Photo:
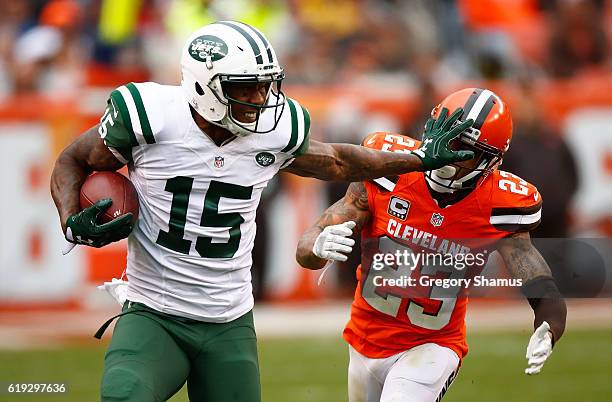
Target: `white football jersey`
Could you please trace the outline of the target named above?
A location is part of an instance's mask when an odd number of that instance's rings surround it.
[[[270,133],[236,138],[219,147],[195,124],[181,87],[160,85],[155,83],[131,83],[118,88],[111,93],[106,111],[101,120],[99,132],[106,144],[117,158],[128,164],[129,176],[138,193],[140,205],[138,222],[128,240],[127,274],[129,279],[128,300],[139,302],[161,312],[209,322],[226,322],[236,319],[253,308],[251,277],[252,251],[256,230],[255,217],[261,194],[270,179],[282,168],[307,149],[310,121],[309,113],[295,101],[287,97],[278,126]],[[261,113],[260,122],[263,128],[274,123],[274,109]]]

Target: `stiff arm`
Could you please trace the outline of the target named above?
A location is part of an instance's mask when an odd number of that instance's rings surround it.
[[[413,171],[422,170],[423,166],[421,159],[415,155],[384,152],[371,149],[356,145],[336,143],[327,143],[311,140],[308,149],[304,154],[297,157],[284,171],[306,177],[312,177],[323,180],[332,181],[352,181],[367,180],[390,175],[396,175]]]
[[[301,176],[312,177],[324,180],[339,180],[355,182],[363,180],[369,180],[381,177],[399,175],[415,171],[433,170],[451,163],[472,159],[475,154],[471,151],[456,151],[451,149],[450,142],[473,124],[471,119],[458,124],[454,124],[463,112],[463,108],[457,108],[451,116],[447,117],[448,110],[443,109],[438,119],[430,118],[427,123],[423,136],[424,140],[420,147],[412,153],[398,153],[384,152],[348,144],[331,144],[315,141],[311,141],[305,153],[297,157],[285,170]]]
[[[370,218],[371,214],[368,203],[368,196],[366,188],[362,182],[354,182],[350,184],[344,197],[325,210],[314,225],[307,229],[301,237],[298,243],[296,254],[296,259],[300,265],[306,268],[315,270],[323,268],[328,260],[317,257],[313,252],[313,248],[317,238],[323,231],[326,227],[343,223],[349,221],[354,221],[356,225],[353,233],[359,234]]]

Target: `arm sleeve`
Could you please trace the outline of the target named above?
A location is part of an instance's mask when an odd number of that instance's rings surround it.
[[[286,146],[280,151],[290,155],[291,159],[306,153],[308,149],[310,136],[310,115],[307,109],[291,98],[287,98],[287,106],[289,110],[291,122],[291,133],[290,138]]]
[[[521,291],[527,299],[534,312],[534,329],[539,327],[545,320],[550,326],[551,331],[553,334],[553,342],[558,341],[562,335],[565,329],[567,310],[565,302],[552,277],[538,277],[526,283],[522,286]]]
[[[496,178],[494,183],[492,207],[490,219],[490,224],[500,231],[506,232],[510,235],[516,233],[532,231],[539,226],[541,222],[542,206],[542,198],[536,187],[517,176],[506,172],[501,172],[499,177]]]
[[[145,108],[142,92],[147,88],[145,84],[128,83],[119,87],[111,92],[107,101],[107,107],[103,116],[100,121],[99,133],[106,145],[117,158],[127,164],[132,158],[132,147],[155,143],[155,137],[153,133],[152,124],[149,119],[151,105]]]
[[[310,136],[310,115],[308,111],[305,107],[301,106],[302,113],[304,117],[304,129],[303,138],[301,144],[295,152],[293,156],[299,156],[304,154],[308,151]]]
[[[99,129],[99,133],[105,144],[118,159],[125,163],[129,162],[132,158],[131,147],[138,145],[135,138],[127,110],[124,102],[118,90],[114,90],[110,95],[107,101],[107,106],[105,112],[100,121]]]

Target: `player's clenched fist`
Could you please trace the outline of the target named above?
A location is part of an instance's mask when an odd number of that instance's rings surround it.
[[[66,239],[72,243],[88,245],[98,248],[113,242],[126,238],[131,232],[133,228],[132,217],[131,213],[125,214],[109,222],[102,224],[97,223],[98,218],[112,203],[112,199],[102,199],[93,204],[92,206],[84,209],[78,213],[70,216],[65,224],[67,228],[65,234]]]
[[[328,226],[321,232],[317,238],[313,247],[313,252],[317,257],[328,260],[341,261],[345,261],[348,259],[347,255],[350,254],[355,243],[355,241],[350,237],[356,224],[354,221],[348,221],[341,224]]]

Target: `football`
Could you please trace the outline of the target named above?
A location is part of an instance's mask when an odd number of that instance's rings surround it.
[[[96,172],[89,176],[83,184],[80,193],[80,208],[83,209],[89,207],[99,200],[106,198],[111,198],[113,202],[111,206],[102,214],[98,218],[99,223],[105,223],[117,218],[124,214],[131,212],[133,215],[133,222],[136,222],[139,212],[139,207],[138,196],[135,188],[129,179],[120,173],[114,172]]]

